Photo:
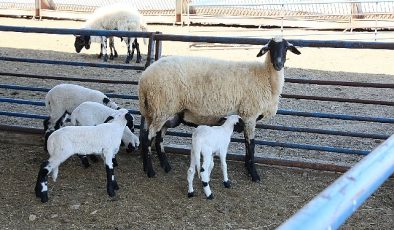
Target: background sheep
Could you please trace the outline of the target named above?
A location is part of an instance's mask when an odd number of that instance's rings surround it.
[[[127,122],[133,118],[126,109],[120,109],[113,114],[114,120],[110,123],[106,123],[95,126],[68,126],[55,131],[49,136],[48,143],[48,152],[50,156],[48,160],[42,163],[39,171],[35,188],[35,195],[40,198],[42,202],[48,202],[47,175],[51,174],[54,182],[56,181],[58,173],[58,167],[71,156],[77,153],[87,155],[92,154],[101,155],[105,159],[105,163],[107,175],[107,194],[112,197],[115,196],[115,190],[119,189],[118,185],[115,179],[112,161],[113,157],[118,152],[122,136]]]
[[[228,146],[229,146],[231,136],[233,132],[234,126],[239,120],[239,115],[232,115],[228,117],[222,126],[198,126],[193,133],[192,138],[192,147],[190,159],[190,166],[187,173],[188,187],[188,197],[194,196],[193,181],[196,169],[202,182],[205,195],[209,200],[214,198],[209,185],[211,172],[214,166],[214,155],[218,155],[220,158],[223,177],[223,183],[226,188],[229,188],[231,183],[228,178],[226,158]],[[203,162],[201,168],[200,156],[203,155]]]
[[[133,8],[130,6],[115,4],[116,5],[105,6],[97,9],[92,15],[86,22],[83,27],[85,29],[118,30],[123,31],[147,31],[147,26],[138,10]],[[125,62],[128,63],[132,60],[134,54],[134,50],[137,49],[137,58],[136,62],[140,64],[141,58],[139,46],[136,37],[134,40],[132,46],[132,50],[130,50],[130,38],[126,37],[122,39],[125,41],[127,48],[127,56]],[[89,50],[91,41],[91,36],[87,35],[76,36],[74,44],[77,54],[81,51],[83,47]],[[101,50],[100,54],[104,53],[103,58],[105,62],[108,60],[107,49],[107,39],[104,35],[101,38]]]
[[[64,124],[67,125],[67,121],[68,122],[75,126],[93,126],[107,122],[110,122],[113,118],[111,115],[117,111],[99,103],[87,101],[82,103],[76,108],[75,108],[71,114],[66,116]],[[126,124],[122,138],[122,142],[126,147],[126,151],[131,152],[139,146],[139,139],[134,133],[134,119]],[[86,167],[90,166],[88,160],[86,156],[81,156],[82,163]],[[113,162],[114,166],[117,166],[117,162],[114,157]]]
[[[162,167],[168,172],[171,168],[165,154],[160,147],[162,143],[162,137],[168,127],[175,127],[181,123],[198,125],[199,124],[215,125],[223,117],[233,114],[239,115],[245,123],[244,135],[246,148],[245,165],[253,181],[259,181],[260,177],[256,171],[254,163],[254,151],[255,147],[254,136],[256,121],[262,118],[269,118],[275,115],[278,108],[278,104],[284,81],[284,67],[287,49],[296,54],[301,54],[292,44],[281,38],[271,39],[268,44],[264,45],[257,55],[258,58],[268,52],[264,62],[241,62],[229,61],[200,57],[186,57],[175,56],[162,58],[147,68],[143,73],[139,83],[139,103],[141,113],[146,122],[140,135],[143,155],[144,167],[150,177],[154,175],[150,154],[152,141],[156,136],[156,147]]]

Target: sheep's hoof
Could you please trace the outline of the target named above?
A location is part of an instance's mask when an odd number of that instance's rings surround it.
[[[35,191],[36,197],[39,197],[40,199],[41,195],[41,190],[39,185],[37,184],[35,187]]]
[[[114,197],[115,195],[115,190],[114,186],[115,187],[113,183],[109,183],[108,185],[107,183],[107,193],[110,197]]]
[[[194,197],[194,191],[192,192],[188,192],[188,198]]]
[[[114,51],[114,57],[117,58],[118,56],[118,55],[117,51]]]
[[[105,54],[103,60],[105,62],[109,61],[108,60],[108,56],[109,55]]]
[[[231,186],[231,182],[229,179],[228,181],[224,181],[223,184],[225,188],[230,188]]]
[[[83,157],[81,157],[81,161],[82,165],[86,168],[90,167],[90,164],[87,157],[85,156]]]
[[[207,196],[208,201],[209,200],[212,200],[214,197],[212,192],[209,196]]]
[[[110,54],[109,59],[111,60],[115,59],[114,58],[113,54]]]
[[[119,190],[119,187],[116,180],[114,180],[113,183],[114,190]]]
[[[101,59],[103,55],[101,52],[97,57],[99,58],[97,59]]]
[[[140,63],[141,62],[141,58],[140,58],[136,60],[136,63]]]
[[[155,171],[153,170],[148,170],[147,174],[149,178],[151,178],[155,176]]]
[[[40,194],[41,202],[44,203],[48,202],[48,193],[46,190],[45,192],[41,192]]]
[[[171,171],[171,167],[169,163],[167,162],[165,162],[161,165],[165,172],[167,173]]]
[[[98,157],[94,155],[90,155],[89,158],[91,161],[92,159],[92,162],[96,163],[100,160],[99,159]]]
[[[250,176],[252,177],[252,181],[255,182],[260,182],[260,177],[257,172],[255,168],[253,163],[248,163],[247,165],[246,163],[247,170]]]

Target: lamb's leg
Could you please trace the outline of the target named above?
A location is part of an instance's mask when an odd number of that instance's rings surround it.
[[[199,154],[201,153],[196,153],[192,151],[190,157],[190,166],[187,173],[188,189],[188,196],[189,198],[194,196],[193,181],[195,175],[196,167],[196,161],[194,155],[195,154]]]
[[[245,159],[245,167],[247,168],[248,174],[252,176],[252,181],[256,182],[260,181],[260,177],[257,172],[255,166],[254,162],[255,142],[254,137],[255,125],[255,121],[248,121],[250,122],[245,122],[245,129],[244,133],[245,139],[246,152]]]
[[[130,50],[130,38],[125,38],[127,39],[124,39],[126,44],[127,50],[127,55],[125,63],[128,63],[126,64],[130,63],[131,59],[132,61],[133,55],[133,54]]]
[[[107,177],[107,192],[110,197],[114,197],[115,195],[115,190],[118,190],[119,188],[115,178],[114,171],[112,163],[112,156],[109,155],[111,154],[104,154],[105,156],[106,171]]]
[[[213,195],[210,188],[209,183],[210,179],[209,170],[212,159],[210,159],[212,155],[212,153],[210,154],[203,154],[203,162],[201,170],[201,179],[203,187],[204,192],[208,200],[209,199],[213,199]]]
[[[141,117],[141,124],[140,135],[141,151],[143,159],[143,170],[147,173],[148,177],[153,177],[155,174],[155,170],[154,172],[152,162],[151,155],[151,147],[152,139],[149,139],[149,131],[147,128],[147,124],[144,117],[142,115]]]
[[[140,51],[139,44],[137,41],[137,38],[135,38],[135,39],[132,46],[133,52],[135,48],[137,52],[137,58],[136,63],[140,63],[141,61],[141,55]]]
[[[47,188],[48,182],[47,176],[50,172],[47,167],[49,163],[47,160],[40,165],[40,169],[38,174],[35,188],[35,192],[36,196],[40,198],[42,203],[44,203],[48,201],[48,186]]]
[[[223,183],[224,187],[229,188],[231,187],[231,183],[229,179],[228,180],[228,175],[226,159],[226,151],[221,151],[219,157],[220,157],[222,173],[223,173]]]
[[[158,132],[156,133],[155,144],[156,151],[158,154],[160,162],[161,167],[168,173],[171,169],[171,167],[168,161],[168,159],[164,150],[163,141],[163,137],[165,134],[167,129],[166,127],[162,127],[162,129]]]

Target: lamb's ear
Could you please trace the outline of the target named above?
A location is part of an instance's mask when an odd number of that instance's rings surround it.
[[[300,55],[301,53],[294,45],[288,42],[288,48],[291,52],[295,54]]]
[[[114,117],[112,116],[108,116],[104,122],[104,123],[108,123],[110,121],[114,119]]]
[[[257,57],[260,57],[264,55],[269,49],[268,44],[267,44],[263,46],[257,55]]]

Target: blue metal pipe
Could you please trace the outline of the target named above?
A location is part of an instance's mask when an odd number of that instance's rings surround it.
[[[355,212],[357,208],[361,206],[370,195],[376,191],[394,172],[394,134],[353,167],[318,195],[278,228],[278,230],[307,229],[337,229]]]
[[[334,119],[346,120],[363,121],[371,122],[390,123],[394,123],[394,118],[373,117],[359,116],[350,115],[344,114],[334,114],[315,112],[308,112],[296,111],[290,110],[278,109],[277,114],[284,115],[300,116],[307,117],[325,118]]]
[[[111,30],[94,30],[76,29],[54,28],[24,27],[10,26],[0,26],[0,31],[26,32],[31,33],[63,34],[89,35],[104,36],[133,37],[152,37],[156,40],[163,41],[172,41],[195,42],[220,43],[235,44],[245,44],[260,45],[265,44],[271,39],[263,38],[228,37],[202,36],[179,35],[161,34],[157,34],[149,32],[131,32]],[[323,40],[295,40],[291,39],[288,41],[297,46],[306,47],[316,47],[339,48],[354,48],[358,49],[362,48],[375,49],[394,49],[394,43],[382,42],[373,42],[351,41]]]
[[[146,67],[140,66],[127,65],[115,64],[96,63],[86,62],[66,61],[60,61],[45,59],[20,58],[12,57],[8,57],[0,56],[0,60],[5,61],[21,62],[32,63],[50,64],[59,65],[81,66],[94,67],[103,68],[124,69],[140,70],[144,70],[145,68]]]
[[[153,32],[145,32],[129,31],[107,30],[101,30],[79,29],[56,28],[31,27],[9,26],[4,26],[0,25],[0,31],[18,32],[31,33],[44,33],[48,34],[79,35],[105,36],[107,37],[111,36],[124,37],[138,37],[149,38]]]
[[[46,115],[32,114],[17,112],[0,111],[0,115],[16,117],[28,118],[39,119],[45,119],[49,117]]]
[[[390,123],[394,123],[394,118],[371,117],[361,116],[357,116],[342,114],[333,114],[313,112],[307,112],[287,110],[278,110],[278,114],[285,115],[299,116],[310,117],[322,118],[339,119],[343,120],[366,121],[371,122]],[[5,98],[0,98],[0,102],[4,102],[20,104],[26,104],[43,106],[46,104],[42,101],[34,101],[21,99]],[[105,94],[112,98],[117,98],[137,100],[138,96],[129,95],[111,94]]]

